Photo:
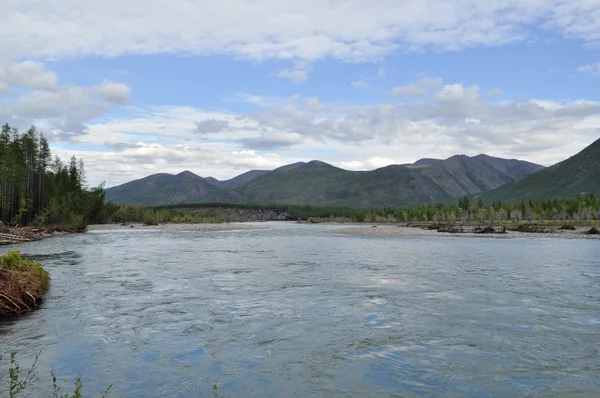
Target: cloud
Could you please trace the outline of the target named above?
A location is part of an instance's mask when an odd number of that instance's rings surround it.
[[[230,123],[226,120],[207,119],[200,122],[195,122],[195,127],[192,131],[202,137],[206,138],[210,134],[216,133],[220,133],[226,131],[230,129]]]
[[[310,65],[305,62],[296,62],[293,68],[289,69],[284,69],[275,74],[275,76],[280,78],[289,79],[296,83],[300,83],[305,82],[308,78],[308,74],[310,69]]]
[[[428,49],[451,51],[482,46],[494,46],[536,38],[534,26],[561,34],[591,46],[600,44],[600,20],[597,0],[577,0],[533,1],[509,0],[501,2],[470,0],[405,0],[400,7],[396,0],[361,1],[331,0],[325,6],[320,0],[307,0],[301,3],[288,0],[259,0],[248,2],[243,0],[205,1],[172,0],[168,2],[137,0],[106,0],[93,7],[79,0],[22,0],[5,3],[0,17],[0,40],[3,44],[3,55],[12,58],[63,58],[94,56],[117,56],[128,54],[182,53],[203,55],[222,54],[257,60],[269,59],[310,60],[333,58],[348,61],[376,60],[396,50],[409,51]]]
[[[304,138],[300,134],[291,132],[280,132],[274,131],[269,133],[264,132],[257,136],[247,138],[243,138],[236,140],[246,148],[254,150],[267,150],[286,149],[301,144]]]
[[[410,102],[384,102],[367,105],[351,105],[295,95],[278,99],[249,95],[257,110],[238,114],[183,107],[153,107],[139,110],[133,116],[88,124],[87,134],[74,137],[74,142],[107,146],[108,153],[87,152],[84,156],[97,167],[108,175],[109,185],[159,171],[179,172],[184,169],[191,169],[199,174],[228,178],[252,168],[272,168],[297,161],[317,158],[354,170],[372,169],[395,163],[409,163],[423,157],[445,158],[460,153],[470,155],[485,153],[494,156],[522,159],[548,165],[567,158],[595,140],[600,134],[600,103],[586,100],[558,101],[526,99],[497,102],[481,95],[477,85],[466,86],[460,83],[444,83],[439,79],[427,78],[429,83],[423,83],[421,79],[406,86],[432,87]],[[206,134],[201,141],[197,139],[198,132]]]
[[[122,83],[116,83],[105,79],[102,83],[95,88],[97,93],[100,97],[106,101],[120,105],[127,105],[129,102],[129,98],[131,90],[128,86]]]
[[[397,160],[387,157],[382,157],[376,156],[363,161],[344,161],[340,162],[340,166],[346,169],[351,170],[355,170],[359,171],[366,170],[370,170],[383,167],[394,164],[398,164]]]
[[[356,81],[351,82],[352,86],[356,88],[367,89],[371,87],[370,84],[364,81],[360,80]]]
[[[479,87],[475,85],[465,89],[462,84],[452,84],[450,85],[446,85],[442,87],[441,91],[440,91],[434,95],[434,99],[440,102],[475,101],[479,100]]]
[[[58,83],[58,78],[55,72],[46,70],[44,63],[29,61],[22,62],[10,62],[0,63],[0,86],[3,84],[5,88],[11,86],[15,86],[50,91],[55,90]]]
[[[591,64],[582,66],[577,68],[578,72],[583,73],[594,75],[600,75],[600,63],[595,63],[597,64]]]
[[[408,99],[412,98],[419,97],[426,95],[430,90],[435,89],[442,87],[442,80],[438,78],[432,78],[425,76],[418,81],[414,83],[408,84],[404,86],[400,86],[395,88],[390,91],[390,94],[398,97]]]
[[[503,92],[501,89],[497,88],[495,89],[494,89],[487,91],[486,95],[490,98],[495,98],[500,96]]]
[[[96,86],[86,86],[60,85],[57,74],[53,71],[48,70],[44,64],[39,62],[24,61],[24,62],[8,62],[0,63],[0,96],[9,96],[7,100],[1,102],[0,113],[0,120],[8,121],[17,128],[26,128],[35,124],[43,130],[50,141],[74,141],[78,136],[87,134],[87,123],[103,115],[115,104],[127,104],[130,90],[125,84],[105,81]]]

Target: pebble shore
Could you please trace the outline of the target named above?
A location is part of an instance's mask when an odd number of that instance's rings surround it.
[[[129,223],[125,225],[117,224],[110,224],[88,225],[88,231],[121,230],[177,230],[190,231],[213,232],[224,231],[247,230],[263,229],[267,227],[257,224],[259,223],[168,223],[151,226],[147,226],[140,223]]]
[[[464,237],[487,238],[505,239],[516,238],[529,238],[534,239],[547,238],[570,239],[600,239],[600,235],[588,235],[584,233],[590,229],[590,227],[579,227],[574,230],[556,230],[546,233],[530,233],[524,232],[508,231],[504,234],[481,234],[473,232],[455,233],[440,232],[420,227],[393,226],[371,225],[354,225],[354,226],[330,230],[332,234],[361,237],[377,237],[381,238],[400,237],[423,236],[450,237]]]

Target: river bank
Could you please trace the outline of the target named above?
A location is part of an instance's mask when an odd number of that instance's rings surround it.
[[[10,316],[33,310],[41,302],[43,294],[48,290],[50,276],[40,263],[24,259],[20,255],[19,251],[12,251],[0,257],[0,317]]]
[[[224,231],[247,230],[263,229],[268,227],[248,222],[246,223],[236,222],[234,223],[167,223],[155,225],[148,225],[141,223],[113,224],[97,224],[88,226],[88,231],[119,230],[177,230],[192,231],[213,232]]]
[[[84,225],[70,225],[64,226],[50,226],[41,228],[35,227],[14,227],[0,226],[0,245],[5,245],[29,242],[41,240],[45,237],[59,234],[72,233],[82,233],[87,231],[87,227]]]
[[[559,227],[546,227],[532,228],[496,226],[482,228],[475,226],[449,227],[433,228],[432,226],[422,225],[408,226],[410,225],[382,225],[374,224],[364,225],[354,224],[351,226],[331,230],[331,234],[337,234],[346,236],[369,237],[378,237],[382,238],[397,237],[426,236],[449,237],[500,238],[500,239],[521,238],[547,238],[570,239],[600,239],[600,234],[588,234],[592,227],[588,226],[584,227],[578,226],[573,229],[562,229]]]

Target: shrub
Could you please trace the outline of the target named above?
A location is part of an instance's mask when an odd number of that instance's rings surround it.
[[[40,263],[21,258],[20,251],[12,251],[0,257],[0,315],[15,315],[25,311],[30,311],[40,302],[44,293],[48,290],[50,278],[48,272],[44,269]]]

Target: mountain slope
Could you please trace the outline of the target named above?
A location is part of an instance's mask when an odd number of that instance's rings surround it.
[[[206,180],[217,187],[231,189],[235,188],[239,186],[244,185],[257,178],[269,172],[269,170],[251,170],[247,172],[225,181],[220,181],[212,177],[207,177]]]
[[[424,159],[413,165],[394,165],[367,172],[354,172],[341,169],[319,161],[288,165],[268,173],[241,187],[238,191],[246,203],[272,203],[361,207],[414,206],[430,202],[448,201],[458,197],[486,191],[533,172],[540,170],[543,166],[516,160],[508,160],[482,155],[471,157],[460,155],[444,160]]]
[[[481,155],[470,157],[463,155],[456,155],[444,160],[433,164],[428,167],[419,171],[437,184],[447,193],[454,198],[487,191],[493,189],[531,173],[541,170],[543,166],[527,162],[511,159],[504,159]]]
[[[377,207],[412,206],[427,203],[449,200],[453,198],[439,186],[426,176],[405,166],[399,165],[393,165],[360,174],[357,178],[331,193],[328,204],[360,208]]]
[[[485,193],[479,196],[486,202],[497,201],[508,202],[530,200],[544,200],[554,198],[564,198],[573,197],[582,193],[593,193],[600,196],[600,138],[577,154],[564,161],[533,174],[528,175],[518,180],[505,185],[499,188]]]
[[[244,202],[251,203],[312,204],[329,204],[332,200],[330,192],[356,178],[362,172],[357,172],[341,169],[320,161],[312,161],[307,163],[301,162],[281,167],[259,177],[237,190],[243,198]]]
[[[210,202],[239,202],[239,195],[234,192],[214,186],[205,179],[185,170],[184,172],[174,175],[164,173],[156,174],[137,180],[132,181],[119,186],[106,189],[106,200],[118,204],[133,204],[146,206],[181,203]]]
[[[227,181],[219,181],[213,178],[205,179],[187,171],[178,175],[159,174],[106,190],[108,200],[118,203],[130,203],[149,205],[200,202],[226,202],[263,203],[357,207],[416,206],[426,203],[449,201],[462,196],[483,192],[543,168],[527,162],[495,158],[484,155],[473,157],[458,155],[445,160],[423,159],[412,165],[393,165],[370,171],[351,171],[342,169],[320,161],[300,162],[284,166],[272,171],[251,171]]]

